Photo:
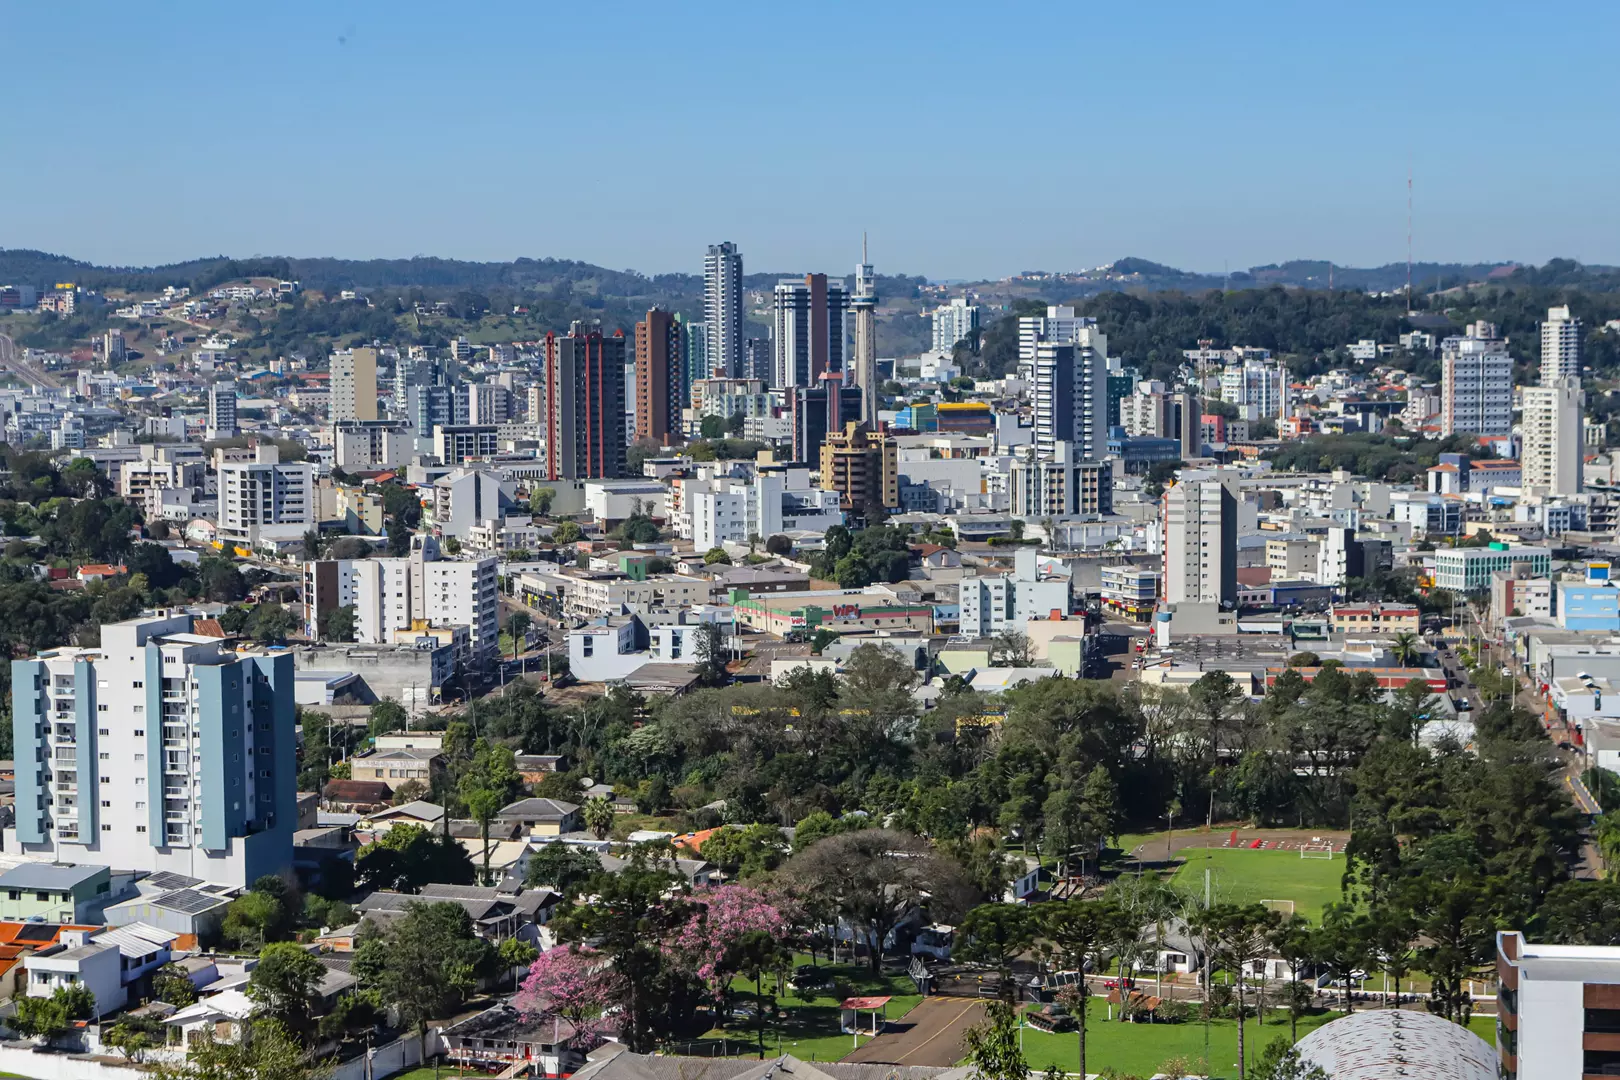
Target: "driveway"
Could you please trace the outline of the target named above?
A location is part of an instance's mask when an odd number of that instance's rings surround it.
[[[847,1061],[919,1066],[949,1067],[955,1065],[964,1055],[963,1038],[967,1030],[982,1021],[985,1002],[975,999],[938,996],[926,998],[901,1019],[890,1023],[887,1031],[841,1060]]]

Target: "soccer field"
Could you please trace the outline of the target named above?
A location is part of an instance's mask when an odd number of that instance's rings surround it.
[[[1252,850],[1241,848],[1186,848],[1176,853],[1186,860],[1172,878],[1178,889],[1202,895],[1206,867],[1210,872],[1211,897],[1214,902],[1250,903],[1265,900],[1294,902],[1295,913],[1318,921],[1326,904],[1341,899],[1341,880],[1346,864],[1343,855],[1336,853],[1332,859],[1302,859],[1298,850]]]

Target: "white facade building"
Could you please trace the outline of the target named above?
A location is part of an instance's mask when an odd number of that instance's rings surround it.
[[[1073,343],[1080,340],[1080,332],[1086,329],[1095,330],[1098,322],[1093,318],[1076,316],[1072,306],[1049,306],[1045,316],[1022,316],[1018,322],[1019,359],[1018,376],[1027,383],[1034,384],[1038,345],[1043,342],[1056,344]]]
[[[1090,319],[1092,325],[1075,328],[1075,341],[1062,343],[1039,340],[1035,346],[1035,448],[1050,459],[1059,441],[1072,443],[1079,458],[1104,458],[1107,440],[1107,338]]]
[[[1577,377],[1567,375],[1558,385],[1524,388],[1521,425],[1522,447],[1520,459],[1523,489],[1532,494],[1563,495],[1577,494],[1582,490],[1584,465],[1583,424],[1584,395]]]
[[[764,467],[751,478],[719,478],[686,482],[683,486],[682,513],[690,518],[689,530],[695,549],[700,552],[728,543],[747,543],[750,536],[765,538],[784,532],[822,532],[845,521],[838,492],[821,490],[810,483],[808,468]]]
[[[210,440],[230,438],[238,434],[237,405],[237,392],[235,382],[227,380],[211,384],[208,393],[208,412],[206,430],[206,438]]]
[[[248,546],[256,544],[262,531],[275,526],[288,527],[282,531],[315,525],[316,521],[312,466],[306,462],[281,462],[276,444],[265,442],[253,448],[253,461],[221,463],[218,470],[219,512],[218,525],[222,540],[242,542]]]
[[[1006,629],[1022,630],[1022,624],[1031,619],[1048,618],[1054,611],[1066,616],[1070,609],[1070,584],[1068,578],[1041,578],[1038,569],[1038,553],[1034,548],[1022,547],[1015,552],[1015,567],[1013,573],[992,577],[965,578],[959,584],[961,634],[975,638],[992,636]]]
[[[935,309],[932,315],[932,351],[950,354],[958,342],[971,338],[978,328],[980,320],[979,306],[968,303],[966,298],[958,297]]]
[[[1442,381],[1441,400],[1442,434],[1449,435],[1459,432],[1487,435],[1505,435],[1511,431],[1513,402],[1513,361],[1503,340],[1468,337],[1448,337],[1442,343]]]
[[[1236,561],[1238,506],[1229,482],[1188,476],[1164,492],[1163,503],[1165,601],[1172,603],[1235,603],[1237,592]]]
[[[728,242],[710,246],[705,258],[704,323],[707,341],[704,360],[707,366],[704,377],[736,378],[741,375],[743,340],[743,259],[735,244]]]
[[[1558,386],[1564,378],[1573,376],[1578,380],[1582,374],[1581,351],[1581,321],[1572,316],[1568,306],[1549,307],[1546,320],[1541,324],[1541,386],[1546,387]]]
[[[1286,373],[1281,364],[1266,360],[1247,359],[1223,369],[1219,375],[1221,399],[1238,407],[1241,419],[1252,421],[1271,418],[1285,418],[1286,388]]]
[[[411,555],[403,557],[326,561],[306,564],[306,591],[315,594],[308,606],[312,625],[306,628],[311,637],[317,636],[319,614],[337,606],[355,606],[356,641],[365,644],[386,644],[417,628],[467,626],[475,659],[487,659],[497,653],[497,559],[493,556],[465,559],[442,559],[437,541],[429,536],[414,536]]]

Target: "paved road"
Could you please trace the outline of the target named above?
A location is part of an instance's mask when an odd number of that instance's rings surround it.
[[[26,362],[10,337],[5,335],[0,335],[0,369],[11,371],[31,386],[40,389],[58,388],[60,384],[36,365]]]
[[[881,1063],[900,1065],[948,1067],[956,1064],[964,1054],[962,1040],[967,1030],[982,1021],[985,1002],[975,999],[939,996],[925,999],[901,1020],[889,1023],[887,1031],[845,1057],[844,1061]]]

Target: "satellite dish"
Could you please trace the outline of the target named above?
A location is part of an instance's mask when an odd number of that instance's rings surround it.
[[[595,785],[595,781],[589,777],[583,777],[580,781],[581,786],[587,790]]]

